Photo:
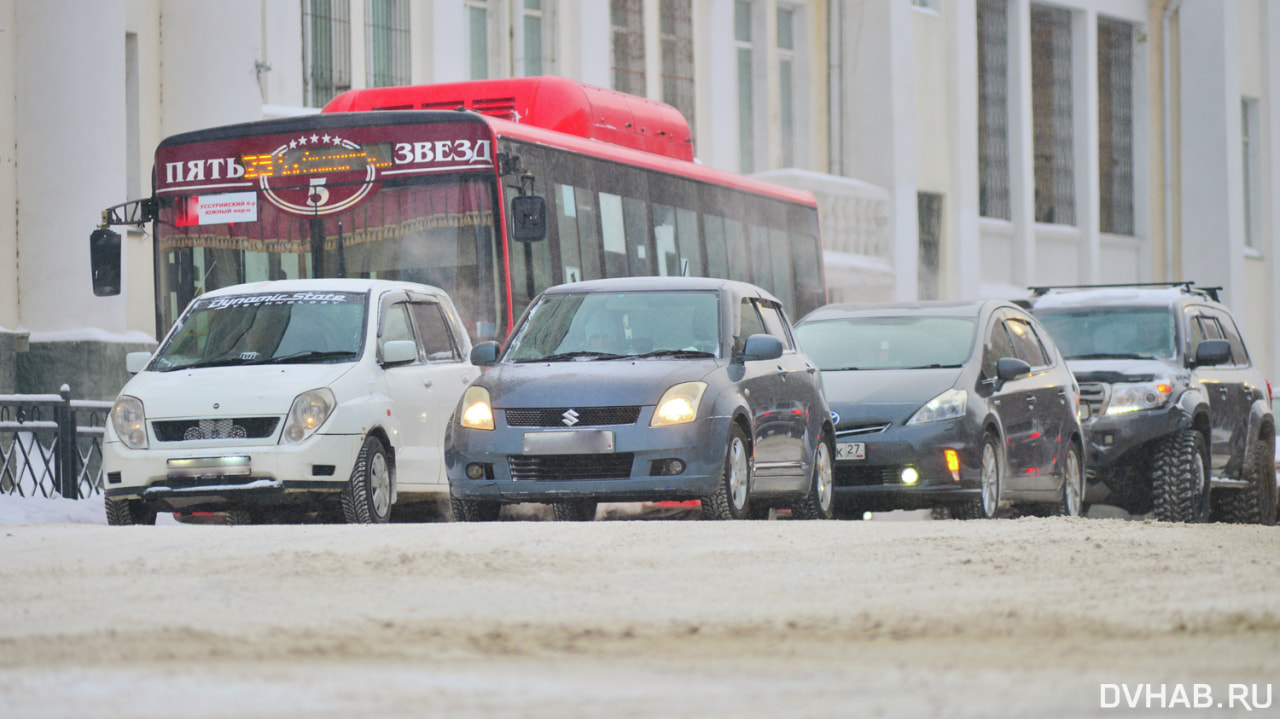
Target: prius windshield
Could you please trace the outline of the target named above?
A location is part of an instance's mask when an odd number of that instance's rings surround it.
[[[798,340],[809,357],[824,371],[929,369],[961,366],[972,353],[976,323],[971,318],[916,316],[887,316],[883,317],[857,317],[814,321],[800,325],[796,330]]]
[[[283,292],[273,293],[204,297],[194,300],[190,309],[181,319],[179,326],[154,359],[151,370],[166,371],[216,366],[353,362],[359,358],[365,333],[367,294],[351,292]]]
[[[703,358],[719,356],[718,293],[705,291],[640,291],[545,295],[533,306],[507,351],[506,360],[516,362],[605,360],[623,358]]]

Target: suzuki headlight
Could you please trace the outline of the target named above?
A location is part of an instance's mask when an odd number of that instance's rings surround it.
[[[494,430],[494,421],[489,391],[483,387],[473,386],[466,390],[463,400],[460,424],[465,428],[485,430]]]
[[[329,417],[336,405],[332,391],[326,388],[321,388],[302,393],[296,397],[289,412],[284,430],[281,436],[281,443],[299,443],[311,436]]]
[[[135,397],[122,395],[116,401],[110,413],[111,420],[115,432],[125,446],[131,449],[145,449],[149,446],[145,426],[145,412],[142,402]]]
[[[965,416],[967,407],[967,391],[953,388],[942,393],[927,403],[908,420],[907,425],[939,421]]]
[[[1172,382],[1166,378],[1158,378],[1149,382],[1125,383],[1112,384],[1111,395],[1106,414],[1113,415],[1158,408],[1166,404],[1172,393]]]
[[[682,424],[691,422],[696,418],[702,396],[708,386],[705,382],[695,381],[675,385],[666,390],[657,405],[650,426],[656,427]]]

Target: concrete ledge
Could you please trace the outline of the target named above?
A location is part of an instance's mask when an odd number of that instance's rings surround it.
[[[28,351],[28,342],[29,334],[25,332],[20,332],[0,330],[0,394],[12,394],[17,393],[17,357]]]
[[[28,341],[26,352],[16,353],[16,374],[13,391],[22,394],[57,394],[63,384],[70,385],[72,399],[113,400],[130,377],[125,366],[125,355],[137,351],[155,351],[155,342],[123,342],[88,339],[66,341]],[[3,390],[3,368],[0,366],[0,390]]]

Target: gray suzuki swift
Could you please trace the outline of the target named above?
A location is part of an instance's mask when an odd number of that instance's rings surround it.
[[[720,279],[647,277],[598,280],[551,287],[535,299],[503,349],[493,342],[478,345],[470,355],[474,364],[491,367],[467,389],[448,427],[446,464],[455,519],[467,521],[496,520],[502,503],[549,502],[560,520],[592,520],[599,502],[700,500],[704,518],[723,519],[767,516],[770,508],[789,508],[797,518],[831,518],[833,428],[816,367],[800,350],[778,299],[754,285]]]

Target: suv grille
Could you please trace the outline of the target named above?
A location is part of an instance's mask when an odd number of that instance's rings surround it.
[[[1088,408],[1090,418],[1096,418],[1105,412],[1109,397],[1109,386],[1104,383],[1081,383],[1079,387],[1080,391],[1079,401],[1081,405]]]
[[[505,409],[507,425],[514,427],[558,427],[573,426],[630,425],[637,421],[641,408],[637,406],[617,407]]]
[[[513,455],[508,457],[512,479],[538,481],[570,480],[625,479],[630,477],[634,453],[615,453],[610,454],[542,455]]]
[[[247,418],[233,418],[165,421],[154,421],[152,426],[158,440],[162,442],[191,441],[221,439],[258,439],[272,436],[279,422],[279,417],[249,417]]]

